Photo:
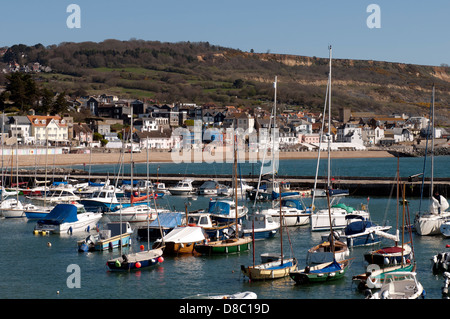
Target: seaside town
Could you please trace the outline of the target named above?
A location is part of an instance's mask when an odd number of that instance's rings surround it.
[[[59,148],[63,152],[80,153],[95,148],[111,151],[121,150],[126,143],[127,150],[138,152],[147,147],[151,150],[164,152],[187,147],[206,149],[211,142],[217,148],[227,143],[227,129],[241,130],[249,134],[255,133],[261,137],[263,130],[269,130],[271,121],[270,111],[259,107],[246,108],[233,106],[219,107],[212,105],[180,104],[169,104],[159,105],[138,100],[128,100],[115,96],[105,94],[98,96],[87,96],[67,101],[68,109],[77,112],[89,110],[90,114],[83,123],[75,123],[66,111],[54,116],[38,115],[31,110],[29,115],[4,115],[2,129],[5,146],[11,146],[18,142],[20,148],[28,150],[19,152],[20,155],[31,155],[35,151],[34,146],[45,146],[47,141],[51,145]],[[364,112],[356,112],[345,108],[339,110],[339,117],[332,118],[330,131],[332,136],[331,151],[401,150],[413,157],[418,148],[425,143],[429,126],[429,119],[427,115],[421,117],[404,114],[382,115]],[[291,152],[318,151],[320,140],[320,133],[322,129],[328,130],[327,118],[321,113],[311,113],[304,111],[298,111],[285,107],[276,117],[276,127],[279,133],[279,151]],[[435,128],[435,137],[438,146],[447,147],[447,131],[442,128]],[[133,113],[133,143],[123,142],[123,134],[129,130]],[[201,142],[194,141],[194,125],[196,121],[201,124]],[[246,149],[264,148],[264,142],[253,145],[247,141]],[[191,134],[172,134],[176,128],[185,128]],[[321,125],[325,119],[324,129]],[[324,142],[322,148],[328,147]]]

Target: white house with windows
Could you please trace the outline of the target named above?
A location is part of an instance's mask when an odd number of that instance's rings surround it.
[[[67,144],[69,140],[68,135],[68,126],[65,120],[58,115],[54,116],[48,116],[30,115],[32,116],[27,116],[30,122],[31,127],[30,134],[35,138],[35,143],[41,145],[45,145],[47,141],[55,145]]]

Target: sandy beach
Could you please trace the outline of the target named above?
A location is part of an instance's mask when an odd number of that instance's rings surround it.
[[[122,157],[120,153],[93,153],[92,156],[89,154],[63,154],[44,156],[46,155],[23,155],[19,156],[19,167],[45,167],[46,161],[48,166],[59,165],[68,166],[66,165],[101,164],[116,164],[120,163]],[[208,153],[187,154],[181,155],[168,152],[149,152],[149,162],[153,163],[164,162],[184,163],[193,162],[224,162],[228,159],[229,153],[216,154],[212,156]],[[332,153],[332,158],[378,158],[393,157],[393,155],[386,151],[336,151]],[[317,159],[317,152],[279,152],[279,159]],[[147,152],[142,152],[132,154],[128,153],[124,154],[123,159],[124,163],[129,163],[132,156],[133,162],[140,163],[147,161]],[[322,151],[321,158],[327,158],[327,153]],[[245,160],[249,160],[247,152]],[[4,165],[12,165],[10,161]],[[259,158],[253,157],[255,159],[261,161]],[[15,159],[13,165],[17,165]]]

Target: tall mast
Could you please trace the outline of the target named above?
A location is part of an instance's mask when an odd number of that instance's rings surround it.
[[[275,137],[276,117],[277,97],[277,76],[275,76],[274,87],[274,104],[273,117],[274,119],[272,131],[272,183],[273,191],[275,191],[274,186],[275,188]],[[281,189],[282,188],[278,187],[279,192],[281,197]]]
[[[134,168],[133,161],[133,136],[132,138],[133,132],[133,106],[131,106],[131,115],[130,134],[130,154],[131,170],[130,175],[131,173],[131,192],[130,196],[131,206],[133,206],[133,199],[132,201],[133,195],[134,184],[133,181],[133,172]]]
[[[331,145],[331,74],[332,52],[332,48],[330,44],[329,49],[329,76],[328,83],[329,87],[328,94],[329,94],[328,101],[329,106],[328,109],[328,169],[327,188],[329,189],[331,185],[330,181],[331,171],[331,155],[330,151]]]
[[[432,92],[432,102],[431,106],[432,108],[431,112],[432,116],[431,128],[432,126],[431,132],[432,136],[431,155],[431,171],[430,190],[430,197],[433,196],[434,180],[434,149],[435,129],[435,121],[434,110],[435,104],[434,106],[435,100],[435,87],[433,83]]]

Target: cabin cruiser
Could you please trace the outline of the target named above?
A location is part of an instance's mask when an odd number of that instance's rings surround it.
[[[190,179],[185,179],[181,181],[179,181],[177,185],[168,189],[171,194],[174,195],[190,195],[195,193],[195,189],[192,184],[194,180]]]
[[[44,234],[45,233],[70,234],[83,231],[89,232],[90,230],[95,229],[98,222],[102,217],[102,213],[91,212],[87,212],[82,204],[57,204],[53,210],[45,217],[37,221],[34,231],[36,234],[40,233]]]

